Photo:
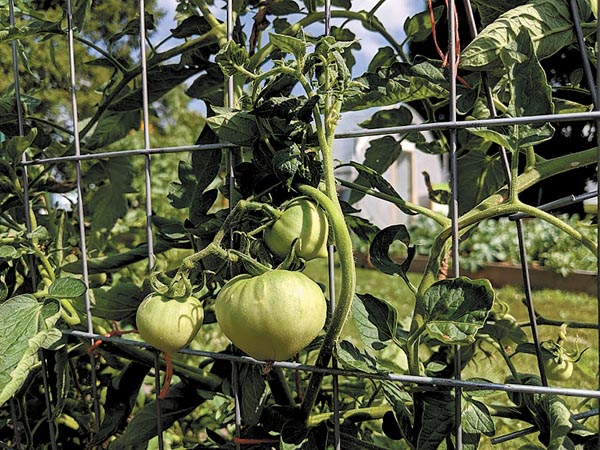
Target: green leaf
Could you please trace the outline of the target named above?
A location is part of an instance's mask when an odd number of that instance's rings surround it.
[[[300,39],[291,36],[280,34],[271,33],[269,36],[269,40],[272,45],[276,48],[285,53],[292,54],[298,60],[303,59],[306,54],[307,43]]]
[[[92,4],[92,0],[77,0],[75,6],[75,10],[73,14],[73,28],[82,33],[84,24],[85,17],[89,10]]]
[[[304,423],[296,420],[292,420],[285,423],[281,431],[280,440],[280,450],[325,450],[327,447],[328,428],[326,422],[321,422],[318,426],[307,428]]]
[[[110,437],[120,432],[124,429],[136,403],[140,388],[145,378],[149,371],[149,367],[133,361],[127,364],[117,375],[112,377],[110,382],[107,387],[106,399],[103,406],[105,411],[103,420],[98,431],[93,437],[88,445],[91,447],[100,445]]]
[[[346,98],[343,107],[344,111],[360,110],[376,106],[380,107],[405,102],[427,99],[432,100],[436,98],[447,98],[449,86],[440,62],[424,60],[418,60],[412,64],[397,62],[390,66],[377,68],[376,72],[369,72],[354,80],[355,91]]]
[[[268,386],[265,380],[265,376],[261,373],[262,368],[255,365],[243,365],[239,373],[239,382],[240,392],[239,392],[241,417],[244,423],[250,425],[256,425],[259,421],[263,407],[269,393]]]
[[[387,401],[393,408],[394,412],[393,421],[391,420],[392,418],[388,416],[387,421],[392,422],[396,422],[397,429],[403,438],[412,443],[414,439],[412,422],[413,420],[413,414],[411,409],[406,405],[412,405],[413,400],[410,394],[404,390],[399,384],[388,381],[384,381],[382,384],[384,395]],[[386,420],[384,416],[384,425]]]
[[[84,146],[90,150],[100,149],[107,146],[127,136],[129,131],[139,129],[141,117],[139,110],[123,111],[107,111],[103,114],[94,128],[92,135],[84,140]]]
[[[402,105],[397,108],[389,109],[384,109],[376,112],[367,120],[359,124],[360,127],[368,129],[382,128],[387,127],[407,125],[411,124],[413,120],[413,115],[410,109]],[[380,139],[378,139],[370,142],[371,145]],[[394,139],[390,136],[386,136],[382,139],[389,138]]]
[[[87,288],[84,282],[78,279],[69,277],[63,277],[57,279],[52,283],[48,289],[48,294],[53,297],[58,298],[76,298],[82,296],[85,292]]]
[[[381,175],[399,158],[402,152],[402,145],[393,136],[386,136],[373,140],[369,142],[369,147],[366,151],[363,166],[368,168],[380,175]],[[359,175],[353,182],[363,186],[368,186],[370,182],[370,171],[359,171]],[[366,194],[352,190],[348,202],[352,204],[361,199]],[[395,192],[392,186],[385,183],[379,183],[384,186],[382,192],[389,193]]]
[[[381,271],[389,275],[399,275],[409,286],[410,284],[407,273],[414,257],[416,253],[416,248],[410,245],[410,236],[405,225],[392,225],[378,232],[372,242],[369,251],[372,264]],[[407,249],[407,257],[400,265],[389,257],[389,251],[391,244],[396,241],[400,241]]]
[[[465,450],[476,450],[479,446],[481,435],[493,436],[495,432],[495,428],[493,420],[485,404],[469,398],[464,398],[462,402],[461,418],[461,422],[463,429],[463,444]]]
[[[141,410],[136,413],[127,426],[124,433],[115,440],[110,443],[109,450],[137,450],[141,444],[145,444],[152,438],[157,435],[157,408],[155,400],[145,404]],[[178,383],[170,388],[166,396],[160,403],[161,407],[162,422],[164,429],[168,428],[179,419],[184,417],[190,413],[208,398],[201,396],[194,387],[183,383]],[[146,448],[146,444],[142,448]]]
[[[422,426],[420,430],[414,430],[418,432],[417,448],[420,450],[437,450],[439,446],[452,431],[454,424],[454,396],[448,393],[440,392],[431,392],[423,394]]]
[[[461,53],[460,68],[476,71],[488,71],[501,69],[503,64],[499,56],[503,49],[513,52],[509,47],[516,39],[521,30],[528,32],[533,43],[534,52],[539,60],[549,57],[564,48],[576,42],[576,35],[569,8],[568,2],[559,2],[551,0],[532,0],[527,3],[507,11],[486,27],[482,31]],[[588,33],[592,31],[592,27],[586,27],[583,31]],[[588,15],[581,17],[582,21],[590,19]],[[512,59],[517,60],[518,54]]]
[[[457,163],[459,176],[458,181],[459,213],[461,215],[470,210],[490,195],[496,192],[506,182],[506,178],[502,162],[499,155],[489,156],[477,151],[471,151],[459,158]]]
[[[155,67],[148,71],[148,102],[151,103],[157,101],[175,87],[180,85],[190,77],[196,74],[205,67],[197,64],[192,67],[186,67],[179,64],[171,64]],[[109,109],[113,111],[118,111],[122,112],[129,111],[137,111],[143,107],[142,87],[138,87],[109,105]]]
[[[487,26],[501,15],[506,12],[515,7],[527,3],[527,0],[496,0],[492,1],[484,0],[473,0],[473,3],[476,7],[480,17],[483,26]]]
[[[339,361],[346,369],[357,370],[367,373],[382,373],[377,364],[377,360],[367,353],[362,351],[348,341],[344,340],[336,346],[336,355]]]
[[[134,316],[140,303],[144,297],[144,292],[135,283],[122,281],[111,287],[104,287],[92,289],[92,296],[93,312],[94,316],[110,320],[115,320],[119,321]],[[84,311],[84,305],[80,305],[79,310]]]
[[[255,117],[246,111],[237,111],[221,107],[214,106],[211,108],[215,111],[216,115],[206,119],[208,124],[215,132],[222,141],[227,143],[244,146],[250,146],[258,139],[258,130]]]
[[[472,280],[466,277],[460,277],[453,279],[444,279],[436,282],[424,293],[423,300],[425,325],[429,336],[448,344],[468,344],[474,342],[476,333],[484,324],[488,314],[493,305],[495,294],[489,281],[484,279]]]
[[[106,272],[113,272],[136,262],[141,261],[147,258],[149,250],[147,244],[142,244],[127,251],[112,255],[88,259],[88,272],[91,274]],[[154,253],[158,254],[173,248],[190,248],[191,244],[188,242],[179,243],[169,242],[162,240],[157,240],[154,244]],[[62,268],[65,272],[83,274],[82,261],[74,261],[63,266]]]
[[[381,350],[385,348],[395,339],[397,326],[397,311],[393,306],[382,300],[370,294],[367,293],[363,294],[357,294],[352,305],[352,318],[358,330],[360,337],[364,344],[376,350]]]
[[[383,193],[403,202],[404,201],[391,184],[380,174],[375,170],[362,164],[352,161],[350,163],[342,164],[337,167],[343,167],[348,166],[352,167],[358,171],[358,173],[364,177],[364,185],[378,190]],[[405,214],[414,215],[413,211],[400,205],[399,207]]]
[[[204,17],[198,15],[192,14],[184,19],[177,27],[171,30],[171,35],[176,38],[182,39],[190,37],[196,35],[201,35],[211,30],[210,26]]]
[[[515,49],[514,52],[524,55],[523,61],[511,65],[511,75],[513,87],[513,94],[509,103],[508,112],[512,117],[518,117],[534,115],[544,115],[553,113],[552,90],[547,80],[545,71],[540,64],[533,51],[533,44],[527,32],[523,29],[517,36],[515,42],[511,43],[510,47]],[[510,57],[514,57],[505,50],[501,55],[504,62],[504,56]]]
[[[225,76],[231,76],[237,74],[240,68],[245,68],[249,62],[249,56],[245,47],[233,41],[230,41],[216,54],[215,61],[219,66]]]
[[[404,24],[404,30],[407,36],[415,42],[421,42],[426,40],[432,33],[432,21],[430,16],[430,12],[427,10],[408,18]],[[434,23],[438,23],[445,10],[445,6],[438,6],[433,9]]]
[[[140,18],[136,17],[128,22],[124,28],[120,32],[116,33],[109,38],[109,44],[112,45],[116,42],[122,38],[126,36],[139,36],[140,32]],[[154,21],[154,16],[146,11],[144,19],[145,19],[145,26],[146,30],[150,31],[156,28]]]
[[[0,321],[0,406],[13,396],[21,387],[32,369],[38,362],[38,350],[49,348],[63,337],[61,332],[54,327],[60,315],[60,305],[57,300],[50,299],[43,303],[38,302],[36,298],[28,294],[10,298],[0,305],[0,317],[11,319]]]

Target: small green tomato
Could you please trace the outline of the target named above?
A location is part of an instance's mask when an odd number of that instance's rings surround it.
[[[197,298],[190,296],[184,299],[173,299],[157,293],[150,293],[139,306],[136,315],[136,325],[142,339],[156,348],[166,353],[174,353],[188,345],[197,334],[203,322],[204,312],[201,303]]]
[[[264,232],[264,241],[271,252],[281,258],[285,258],[290,251],[293,241],[299,237],[300,241],[296,249],[296,256],[308,260],[327,256],[327,242],[329,231],[327,217],[323,210],[312,201],[305,198],[298,198],[288,204],[279,218],[268,228]]]

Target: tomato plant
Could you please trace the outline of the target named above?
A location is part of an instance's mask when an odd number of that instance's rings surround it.
[[[578,46],[594,55],[596,8],[590,0],[577,0],[584,41],[579,41],[567,1],[473,2],[479,23],[469,28],[463,21],[473,16],[458,8],[462,54],[455,74],[439,42],[447,4],[441,1],[405,21],[406,41],[398,41],[386,22],[385,7],[397,21],[397,2],[382,0],[369,10],[348,1],[334,2],[330,33],[318,33],[324,16],[317,1],[231,2],[234,30],[230,34],[213,0],[177,1],[176,25],[161,42],[150,33],[139,41],[148,44],[147,65],[119,50],[141,27],[136,16],[102,45],[93,40],[99,30],[87,30],[90,1],[78,1],[73,18],[59,7],[39,11],[28,2],[18,2],[18,25],[10,23],[8,5],[0,6],[0,41],[15,43],[15,53],[24,57],[27,39],[50,43],[63,38],[71,19],[78,48],[86,53],[88,65],[111,79],[99,86],[80,84],[101,94],[74,134],[62,116],[40,117],[38,92],[27,91],[18,105],[12,89],[0,95],[0,310],[4,328],[0,334],[0,364],[0,440],[13,447],[20,440],[35,449],[52,446],[50,435],[60,436],[64,448],[145,449],[157,433],[155,421],[160,410],[164,433],[181,446],[211,448],[279,443],[285,449],[327,448],[338,430],[335,415],[343,416],[341,448],[393,448],[398,445],[412,449],[454,446],[456,392],[441,383],[422,388],[431,375],[454,378],[457,360],[481,382],[542,385],[533,363],[524,372],[516,361],[539,350],[507,311],[501,310],[489,281],[447,276],[453,242],[482,234],[467,250],[484,262],[508,252],[486,224],[519,214],[551,227],[579,252],[598,254],[596,234],[580,232],[581,223],[533,206],[527,197],[544,183],[560,185],[556,177],[598,164],[590,123],[571,129],[579,115],[553,124],[515,121],[519,117],[588,112],[594,96],[582,80],[583,66],[552,62],[554,57],[569,58]],[[574,409],[556,394],[510,394],[500,400],[461,391],[463,428],[473,450],[508,416],[515,428],[535,427],[541,444],[567,448],[592,445],[598,433],[577,422]],[[404,197],[384,175],[408,150],[457,157],[455,218]],[[358,200],[386,201],[389,207],[438,224],[426,246],[427,261],[419,279],[408,276],[418,249],[417,232],[401,222],[381,229],[364,218]],[[382,134],[369,144],[360,160],[342,162],[335,146],[339,121],[347,112],[377,110],[360,126]],[[357,290],[353,242],[367,248],[373,268],[406,285],[410,295]],[[153,142],[138,140],[134,147],[172,147],[149,158],[147,152],[128,152],[144,113],[142,79],[148,79],[148,99],[158,113],[151,124],[143,123]],[[546,342],[548,379],[558,370],[569,384],[577,373],[569,374],[579,356],[565,351],[561,336],[555,347]],[[307,261],[325,256],[331,243],[336,283],[323,289],[303,273]],[[113,324],[129,331],[137,325],[142,339],[165,354],[104,336]],[[502,118],[503,125],[425,127],[449,115],[458,112],[457,120]],[[367,64],[354,25],[386,41]],[[340,378],[338,413],[324,372],[332,367],[365,375]],[[148,388],[150,372],[166,368],[165,387],[159,394]],[[190,98],[202,104],[204,112],[174,116]],[[435,190],[424,173],[430,200],[448,204],[448,193]],[[106,340],[95,348],[93,364],[81,345],[91,337]],[[294,356],[320,370],[284,370]],[[414,377],[402,385],[387,379],[390,369]],[[181,144],[182,161],[175,162],[162,153],[173,153],[172,142]],[[411,315],[399,317],[397,302],[414,305]],[[483,361],[495,364],[490,374],[476,371]],[[58,208],[54,199],[63,194],[72,202]],[[578,133],[583,136],[576,146],[562,140]],[[543,326],[558,327],[563,318],[545,319]],[[21,421],[51,425],[53,434]],[[140,174],[154,163],[151,182]],[[417,120],[417,113],[426,123],[397,132]],[[390,252],[399,246],[404,249],[402,261]],[[244,426],[234,431],[238,411]],[[482,30],[477,36],[467,36],[465,30]],[[240,351],[260,361],[239,358]],[[167,391],[171,374],[177,382]],[[29,73],[25,57],[22,73]]]
[[[289,359],[315,339],[324,326],[327,313],[326,301],[321,289],[316,283],[300,272],[281,270],[275,270],[254,277],[243,274],[229,280],[218,293],[215,304],[215,312],[217,321],[224,334],[239,348],[252,357],[261,360],[276,361]]]

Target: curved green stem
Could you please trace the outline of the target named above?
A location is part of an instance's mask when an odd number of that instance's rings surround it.
[[[71,303],[68,299],[60,299],[59,301],[61,305],[61,317],[67,324],[71,326],[75,326],[81,323],[81,320],[77,312]]]
[[[323,207],[330,220],[341,268],[341,286],[334,311],[316,362],[316,366],[325,366],[330,362],[336,341],[338,340],[345,322],[349,314],[355,290],[356,280],[356,274],[350,236],[336,196],[334,201],[315,187],[304,185],[298,187],[299,192],[310,197]],[[308,417],[316,401],[317,396],[324,374],[315,372],[311,375],[310,383],[301,407],[304,417]]]
[[[426,207],[409,202],[397,197],[392,196],[358,184],[344,180],[338,178],[338,182],[343,186],[389,202],[401,208],[405,208],[415,212],[431,219],[443,227],[447,227],[450,223],[450,219],[442,214],[434,211]]]

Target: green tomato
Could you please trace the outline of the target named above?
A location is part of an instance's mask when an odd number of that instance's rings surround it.
[[[562,357],[557,356],[557,357],[546,359],[544,362],[546,376],[549,380],[564,381],[569,379],[572,375],[574,366],[573,362],[569,359]]]
[[[154,347],[167,353],[174,353],[188,345],[197,334],[203,322],[204,312],[201,303],[197,298],[190,296],[184,299],[173,299],[157,293],[150,293],[142,302],[137,309],[136,318],[136,325],[142,339]]]
[[[239,275],[228,281],[218,293],[215,304],[215,315],[222,331],[236,346],[253,358],[268,361],[279,361],[289,359],[312,341],[322,329],[325,323],[327,308],[325,298],[321,289],[316,283],[302,273],[284,270],[275,270],[253,277],[246,274]]]
[[[303,198],[298,198],[288,204],[281,215],[264,233],[264,241],[270,251],[281,258],[285,258],[290,251],[294,239],[300,238],[300,242],[296,249],[296,256],[309,260],[322,257],[327,257],[327,243],[329,228],[326,215],[323,210],[310,200]]]

